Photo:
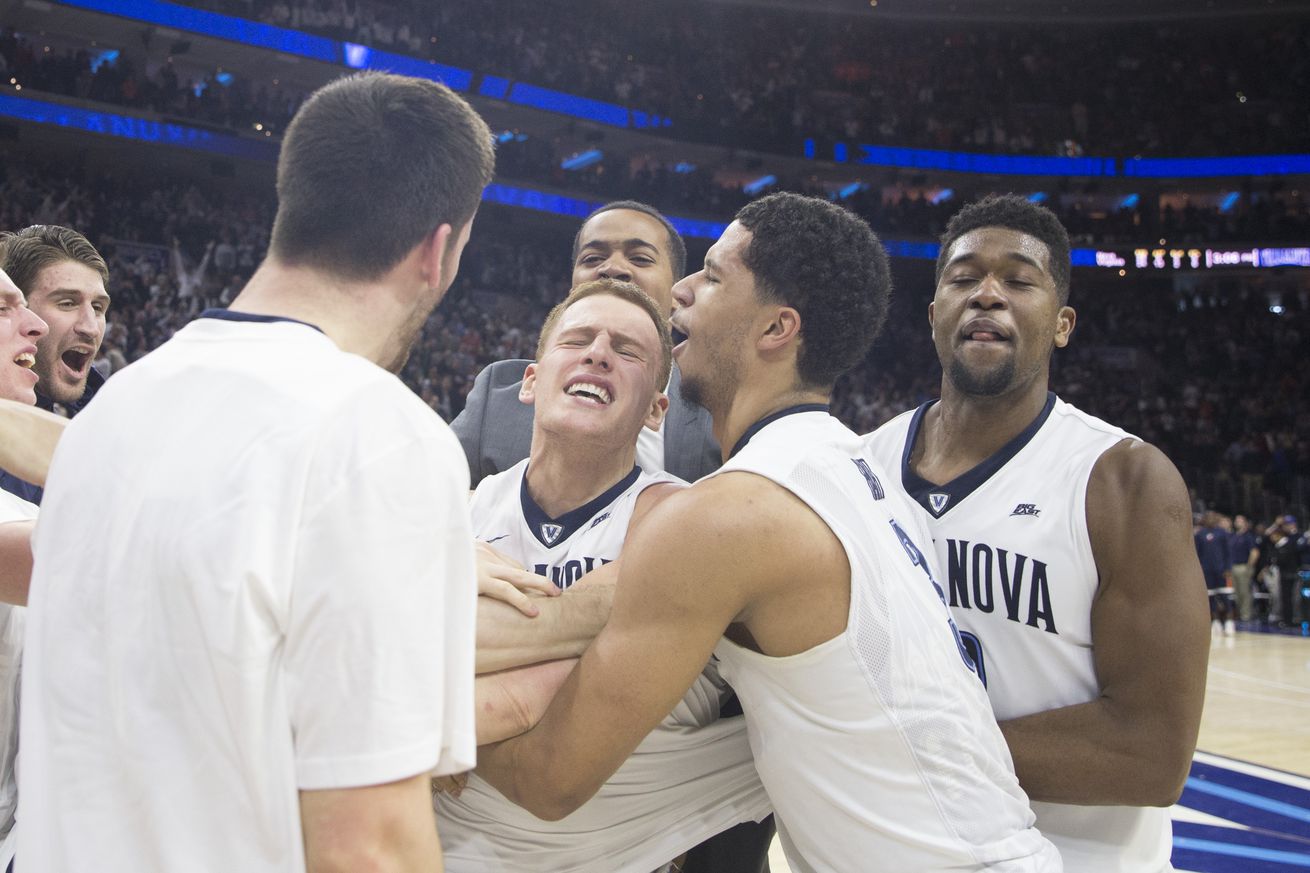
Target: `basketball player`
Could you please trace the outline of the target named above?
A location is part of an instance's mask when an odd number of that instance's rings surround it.
[[[32,537],[35,559],[23,693],[23,867],[43,871],[238,871],[437,870],[441,865],[428,774],[467,770],[474,758],[472,629],[476,596],[464,459],[449,429],[392,374],[453,279],[493,162],[490,131],[469,105],[442,84],[369,73],[341,79],[317,91],[301,107],[284,137],[278,167],[278,208],[267,258],[227,310],[209,311],[115,378],[65,430],[47,483],[42,522]]]
[[[35,370],[38,376],[37,407],[71,417],[89,402],[105,379],[92,365],[103,340],[110,298],[105,289],[109,271],[103,258],[83,235],[69,228],[53,225],[34,225],[17,232],[0,234],[0,266],[27,297],[29,306],[51,328],[39,345]],[[0,470],[0,488],[39,504],[41,489],[6,470]]]
[[[666,314],[672,310],[672,284],[685,273],[686,246],[675,228],[655,208],[633,201],[617,201],[605,204],[586,218],[573,239],[571,287],[603,278],[634,283],[649,295]],[[464,409],[451,425],[467,455],[474,486],[484,477],[505,470],[527,456],[532,432],[532,410],[518,400],[526,359],[495,362],[477,375]],[[678,392],[680,376],[675,366],[665,391],[670,395],[668,413],[659,428],[643,429],[638,441],[638,462],[646,472],[666,471],[691,482],[720,465],[721,456],[711,434],[709,416],[703,409],[682,399]]]
[[[481,482],[471,504],[474,534],[567,590],[589,570],[617,560],[626,534],[656,505],[685,484],[666,473],[646,473],[635,463],[638,431],[657,428],[668,404],[662,392],[671,364],[669,327],[658,305],[632,284],[601,280],[578,286],[550,314],[542,327],[536,361],[527,367],[521,395],[535,410],[530,458]],[[761,819],[770,809],[755,771],[742,718],[716,721],[725,686],[711,666],[592,799],[560,822],[544,822],[511,803],[475,774],[459,796],[439,795],[437,807],[449,871],[499,873],[570,870],[576,873],[648,873],[710,836],[741,821]]]
[[[1059,856],[1037,831],[986,699],[956,636],[930,560],[917,545],[928,537],[912,507],[881,483],[885,477],[856,436],[827,414],[827,401],[836,377],[862,359],[884,318],[890,287],[887,255],[864,221],[821,199],[778,193],[745,206],[706,256],[704,269],[675,285],[675,325],[687,338],[675,349],[688,391],[712,413],[719,444],[733,448],[723,470],[662,501],[627,540],[611,617],[534,730],[484,750],[478,771],[508,797],[544,818],[561,818],[585,802],[686,692],[712,654],[742,701],[757,769],[777,813],[778,829],[793,870],[1059,870]]]
[[[1069,341],[1077,317],[1068,304],[1070,256],[1068,236],[1052,212],[1011,194],[968,205],[949,223],[943,239],[929,321],[943,372],[941,398],[886,424],[867,439],[872,451],[915,502],[930,529],[956,620],[986,687],[1041,829],[1060,848],[1068,871],[1167,871],[1171,848],[1168,806],[1178,798],[1193,754],[1203,699],[1207,656],[1206,607],[1191,532],[1188,494],[1175,468],[1157,449],[1064,403],[1048,390],[1050,355]]]
[[[15,762],[18,744],[19,714],[18,710],[19,676],[23,650],[26,609],[0,603],[0,870],[7,870],[14,858],[16,838],[15,815],[18,796]],[[27,305],[22,292],[4,272],[0,271],[0,365],[0,398],[27,405],[36,403],[35,387],[38,381],[34,368],[39,342],[46,333],[47,326]],[[30,536],[37,509],[35,505],[5,491],[0,492],[0,591],[6,592],[31,572]]]

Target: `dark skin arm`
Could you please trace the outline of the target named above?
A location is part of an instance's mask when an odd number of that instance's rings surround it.
[[[1091,616],[1095,667],[1102,693],[1096,700],[1003,722],[1001,726],[1009,745],[1021,784],[1033,800],[1090,805],[1169,806],[1180,796],[1194,752],[1204,697],[1209,645],[1209,615],[1204,583],[1192,539],[1190,505],[1185,485],[1171,462],[1155,446],[1127,439],[1105,453],[1094,467],[1086,497],[1088,528],[1100,581]]]

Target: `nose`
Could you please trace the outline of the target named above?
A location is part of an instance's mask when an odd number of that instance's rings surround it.
[[[684,308],[692,304],[694,296],[692,292],[692,281],[695,277],[700,275],[699,271],[682,279],[675,283],[671,291],[672,297],[675,304],[675,309]]]
[[[24,310],[25,320],[22,326],[22,335],[37,340],[48,333],[48,325],[36,313],[29,309]]]
[[[104,321],[91,304],[87,303],[78,309],[78,318],[74,325],[74,329],[78,335],[89,341],[96,342],[104,335]]]
[[[598,277],[622,281],[630,281],[632,274],[631,266],[621,256],[612,256],[603,263],[598,272]]]
[[[1004,308],[1006,304],[1006,299],[1003,293],[1003,284],[998,277],[988,274],[979,283],[970,298],[969,303],[970,307],[987,310],[1000,308]]]
[[[587,348],[584,358],[584,363],[596,366],[607,371],[612,365],[612,350],[608,337],[604,334],[598,334]]]

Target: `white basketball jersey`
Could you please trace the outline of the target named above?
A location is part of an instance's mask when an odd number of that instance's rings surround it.
[[[851,567],[849,621],[843,633],[803,653],[775,659],[724,640],[716,647],[721,672],[741,698],[758,770],[774,804],[784,847],[793,873],[849,873],[853,871],[1060,871],[1059,855],[1032,825],[1034,816],[1013,772],[1011,759],[984,693],[962,649],[938,585],[935,562],[917,546],[929,540],[920,516],[896,490],[883,487],[888,478],[857,436],[815,404],[766,418],[716,475],[742,470],[771,479],[801,498],[828,526],[843,545]]]
[[[717,720],[726,687],[710,664],[667,718],[640,745],[591,800],[559,822],[545,822],[513,804],[475,773],[458,799],[442,793],[436,802],[446,870],[458,873],[648,873],[711,836],[741,822],[762,819],[771,809],[753,764],[743,718]],[[529,496],[525,478],[527,459],[480,483],[470,504],[474,535],[566,589],[588,571],[618,558],[638,497],[645,488],[658,483],[682,481],[667,473],[646,474],[637,468],[603,495],[557,519],[549,518]]]
[[[928,405],[897,417],[866,438],[869,448],[916,504],[931,531],[953,614],[988,691],[1000,721],[1096,699],[1100,691],[1094,668],[1090,616],[1099,580],[1086,523],[1086,490],[1093,465],[1106,450],[1133,435],[1084,413],[1051,394],[1038,418],[995,456],[942,487],[923,480],[909,469],[909,458]],[[1060,849],[1070,873],[1153,873],[1170,869],[1171,827],[1167,808],[1079,806],[1033,802],[1040,828]]]

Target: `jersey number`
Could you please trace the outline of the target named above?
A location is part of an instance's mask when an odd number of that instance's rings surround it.
[[[902,546],[913,564],[923,570],[947,612],[947,620],[960,655],[968,669],[981,677],[981,649],[976,637],[969,635],[978,654],[976,661],[970,649],[965,643],[962,635],[953,619],[949,614],[949,607],[943,590],[937,582],[922,552],[895,519],[889,519],[890,523]]]

